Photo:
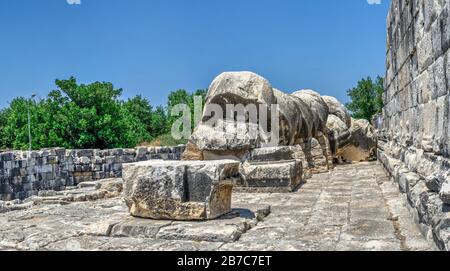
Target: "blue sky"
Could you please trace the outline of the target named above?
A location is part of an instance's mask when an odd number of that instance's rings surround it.
[[[224,71],[250,70],[268,78],[273,86],[287,92],[305,88],[312,88],[324,95],[333,95],[343,102],[347,101],[346,90],[352,87],[362,77],[384,75],[385,51],[385,24],[389,1],[385,0],[379,5],[369,5],[367,0],[189,0],[81,0],[81,5],[69,5],[66,0],[0,0],[0,108],[6,106],[15,96],[27,96],[34,92],[44,98],[54,87],[54,80],[75,76],[80,82],[107,81],[124,90],[123,99],[141,94],[149,99],[153,105],[165,104],[168,92],[181,88],[191,91],[201,88],[207,88],[214,77]]]

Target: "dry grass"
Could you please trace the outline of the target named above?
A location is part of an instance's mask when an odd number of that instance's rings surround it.
[[[187,140],[181,139],[183,140],[176,140],[169,134],[165,134],[167,135],[162,135],[149,142],[143,142],[138,145],[138,147],[152,147],[169,146],[173,146],[182,145],[187,143]]]

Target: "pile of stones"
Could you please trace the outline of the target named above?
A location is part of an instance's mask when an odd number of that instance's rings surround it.
[[[182,161],[149,161],[124,165],[123,178],[125,183],[124,188],[124,198],[133,216],[156,219],[189,220],[204,220],[217,218],[231,211],[231,197],[234,180],[239,174],[239,162],[231,160],[222,160],[220,161],[194,161],[190,162]]]

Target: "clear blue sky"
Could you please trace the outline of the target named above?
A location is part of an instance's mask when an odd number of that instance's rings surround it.
[[[66,0],[0,0],[0,108],[6,106],[15,96],[27,96],[34,91],[44,98],[54,87],[54,80],[67,78],[73,75],[81,82],[108,81],[124,90],[123,99],[142,93],[153,105],[165,104],[167,95],[170,91],[182,88],[192,91],[201,88],[207,88],[214,77],[224,71],[250,70],[268,78],[274,86],[288,93],[303,88],[312,88],[323,94],[335,96],[343,102],[347,102],[346,91],[362,77],[384,75],[385,51],[385,24],[389,1],[385,0],[379,5],[369,5],[366,0],[149,0],[82,0],[81,5],[69,5]]]

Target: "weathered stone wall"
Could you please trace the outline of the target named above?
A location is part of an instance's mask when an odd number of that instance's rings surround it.
[[[122,164],[127,163],[157,159],[170,160],[180,160],[182,154],[185,148],[184,146],[178,146],[176,147],[141,147],[133,149],[122,149],[100,150],[95,149],[73,150],[68,150],[59,148],[37,151],[17,151],[0,153],[0,200],[23,199],[36,194],[42,190],[61,190],[69,186],[73,186],[82,182],[108,178],[122,177]]]
[[[379,158],[393,178],[399,183],[400,190],[406,194],[412,210],[423,232],[430,240],[434,240],[441,249],[450,250],[450,180],[449,176],[450,164],[449,156],[450,152],[449,92],[450,84],[450,0],[393,0],[387,20],[387,53],[383,119],[379,139]]]

